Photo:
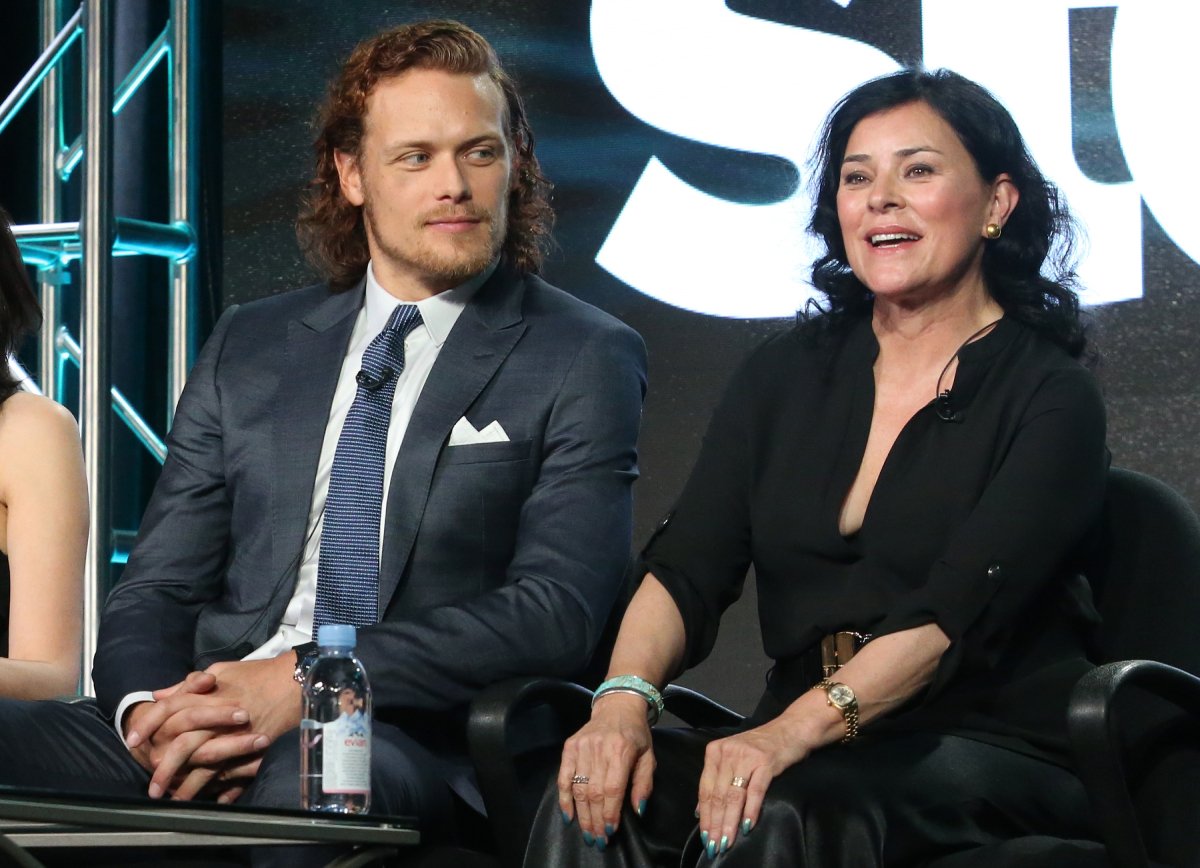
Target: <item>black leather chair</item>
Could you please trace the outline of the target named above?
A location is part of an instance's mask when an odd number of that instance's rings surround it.
[[[1033,837],[955,855],[935,863],[937,868],[981,868],[985,866],[1091,866],[1200,868],[1200,525],[1188,503],[1165,484],[1139,473],[1114,467],[1110,472],[1104,515],[1085,565],[1104,622],[1091,653],[1101,666],[1078,683],[1071,698],[1069,725],[1078,772],[1088,789],[1106,845]],[[553,679],[520,679],[495,685],[473,702],[468,738],[503,865],[519,867],[533,816],[548,778],[556,768],[561,742],[589,718],[590,688]],[[742,717],[693,691],[673,685],[664,692],[670,712],[693,726],[735,725]]]
[[[1068,722],[1077,772],[1086,785],[1110,863],[1123,868],[1143,868],[1149,864],[1200,867],[1200,676],[1200,519],[1182,497],[1160,481],[1130,470],[1110,470],[1102,538],[1089,574],[1103,620],[1093,658],[1104,663],[1079,681],[1072,694]]]

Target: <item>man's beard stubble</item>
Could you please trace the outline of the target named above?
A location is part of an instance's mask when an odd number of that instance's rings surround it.
[[[425,281],[448,288],[461,284],[482,271],[500,254],[505,238],[506,225],[496,221],[496,213],[478,208],[469,202],[463,205],[441,209],[420,215],[413,224],[415,243],[402,248],[378,233],[371,232],[375,244],[386,258],[421,276]],[[447,237],[448,245],[440,250],[424,242],[424,225],[429,221],[451,216],[460,216],[478,220],[487,233],[482,236],[477,232],[469,233],[468,237]],[[372,198],[366,195],[363,206],[367,227],[380,225],[375,219]]]

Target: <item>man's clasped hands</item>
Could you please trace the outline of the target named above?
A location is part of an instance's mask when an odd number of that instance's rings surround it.
[[[216,663],[204,671],[191,672],[182,682],[153,692],[154,701],[137,703],[126,713],[123,725],[126,745],[140,765],[152,774],[147,793],[152,798],[168,797],[186,801],[202,795],[228,805],[237,799],[257,772],[266,748],[282,734],[298,726],[300,717],[300,688],[292,677],[295,656],[289,651],[272,659]]]

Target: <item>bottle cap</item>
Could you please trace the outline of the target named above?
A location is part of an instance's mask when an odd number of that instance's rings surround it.
[[[336,624],[327,624],[319,627],[317,641],[320,647],[348,648],[353,649],[356,645],[356,629],[354,625]]]

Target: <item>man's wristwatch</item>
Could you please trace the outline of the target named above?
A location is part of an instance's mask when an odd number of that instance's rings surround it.
[[[315,642],[309,642],[292,647],[296,654],[296,664],[293,676],[295,681],[301,685],[305,684],[308,673],[316,661],[319,655],[319,645]]]
[[[815,685],[813,689],[820,689],[825,690],[828,704],[841,712],[845,721],[846,732],[841,741],[846,744],[858,736],[858,720],[859,712],[857,699],[852,689],[846,684],[826,679]]]

